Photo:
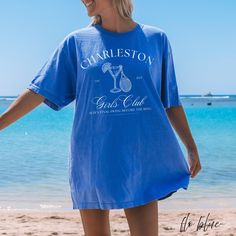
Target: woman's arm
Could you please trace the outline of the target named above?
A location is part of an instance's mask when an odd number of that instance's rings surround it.
[[[32,110],[43,102],[45,98],[42,95],[34,93],[34,92],[28,89],[26,89],[22,94],[17,97],[17,99],[12,102],[8,108],[4,113],[0,115],[0,130],[1,130],[8,126]]]
[[[178,106],[174,107],[166,108],[166,112],[169,119],[173,127],[177,133],[184,144],[188,152],[188,158],[190,166],[191,177],[195,177],[200,170],[201,168],[201,164],[199,158],[197,147],[191,133],[187,120],[184,110],[182,106]]]

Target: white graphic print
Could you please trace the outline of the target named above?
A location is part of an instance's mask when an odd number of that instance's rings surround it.
[[[84,59],[81,63],[81,68],[85,70],[97,63],[99,63],[99,67],[100,73],[104,75],[107,73],[109,75],[101,76],[107,79],[94,78],[94,85],[93,90],[94,96],[90,99],[92,106],[89,112],[90,115],[127,115],[138,114],[141,112],[148,112],[152,111],[151,100],[145,93],[148,93],[147,87],[147,83],[149,79],[149,73],[147,70],[147,79],[145,73],[146,68],[152,66],[153,62],[155,58],[145,52],[141,52],[133,49],[125,49],[120,48],[116,49],[105,50],[95,53]],[[125,64],[123,65],[118,62],[113,64],[106,59],[116,58],[120,57],[124,57],[141,66],[143,65],[145,68],[140,68],[140,72],[135,70],[132,71],[132,79],[128,73],[128,71],[133,69],[133,67],[129,68],[129,64]],[[103,85],[109,84],[104,80],[108,80],[113,85],[106,91],[103,90],[108,87]],[[105,61],[100,64],[100,60],[105,60]],[[141,72],[143,74],[136,74]]]
[[[124,92],[128,92],[131,90],[132,86],[132,84],[129,78],[124,74],[123,67],[122,65],[114,66],[112,66],[112,64],[108,62],[103,64],[102,69],[103,73],[105,73],[108,71],[112,77],[114,81],[114,87],[109,91],[112,93],[116,93],[121,91],[122,90]],[[119,81],[119,86],[120,88],[117,87],[117,79],[120,74],[121,74],[120,83]]]

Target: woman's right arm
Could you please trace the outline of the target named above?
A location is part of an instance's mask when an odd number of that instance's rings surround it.
[[[16,100],[14,100],[3,114],[0,114],[0,130],[1,130],[8,126],[32,110],[39,105],[44,101],[45,97],[32,91],[28,89],[26,89],[23,93],[18,96]]]

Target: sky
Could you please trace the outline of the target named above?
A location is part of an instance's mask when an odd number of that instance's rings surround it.
[[[180,95],[195,94],[205,94],[210,91],[213,94],[236,94],[236,0],[151,0],[147,1],[133,0],[134,9],[133,14],[133,20],[140,23],[156,26],[165,31],[171,43],[177,82]],[[16,96],[25,90],[27,86],[55,49],[65,36],[74,30],[85,27],[90,23],[91,19],[87,14],[87,11],[80,0],[42,0],[38,1],[32,0],[0,0],[0,96]]]

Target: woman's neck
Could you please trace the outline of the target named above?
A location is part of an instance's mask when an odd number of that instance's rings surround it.
[[[136,22],[134,22],[131,18],[129,19],[125,19],[121,17],[120,16],[115,10],[108,10],[110,11],[102,12],[104,13],[100,15],[102,19],[102,21],[101,26],[106,29],[113,32],[126,32],[131,30],[136,26]]]

